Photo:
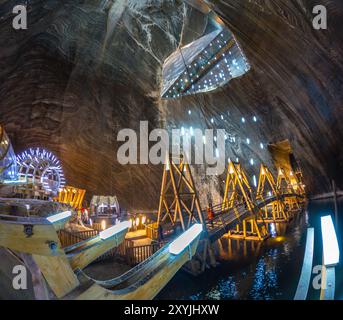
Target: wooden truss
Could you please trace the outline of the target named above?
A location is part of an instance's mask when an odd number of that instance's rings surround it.
[[[158,213],[157,226],[161,223],[166,223],[170,222],[173,226],[179,221],[184,231],[187,230],[193,222],[201,223],[205,226],[205,222],[200,205],[200,204],[189,164],[186,162],[184,157],[182,157],[175,163],[169,156],[164,167]]]
[[[199,249],[196,254],[195,259],[191,261],[189,267],[186,266],[186,269],[193,274],[198,274],[204,271],[208,265],[207,260],[211,266],[215,266],[216,262],[210,241],[208,236],[208,232],[205,219],[202,212],[198,196],[194,182],[190,166],[183,155],[175,160],[169,155],[164,166],[157,221],[157,229],[160,224],[166,224],[170,223],[173,226],[180,221],[183,231],[187,230],[193,223],[201,223],[203,227],[204,236],[199,245]],[[200,264],[195,264],[196,259]],[[157,230],[157,235],[160,230]]]
[[[277,189],[280,194],[294,193],[299,193],[300,189],[298,189],[298,184],[294,177],[293,173],[287,174],[285,170],[283,168],[279,168],[278,170],[277,185]],[[289,210],[298,210],[300,207],[300,205],[297,198],[293,197],[285,197],[284,202]],[[292,184],[290,177],[290,175],[294,178]]]
[[[298,168],[295,172],[294,178],[296,179],[297,183],[297,190],[300,194],[304,196],[306,195],[305,186],[303,182],[303,176],[302,172],[300,168]],[[293,176],[293,173],[292,174]]]
[[[82,189],[75,188],[73,187],[67,186],[62,189],[59,192],[57,201],[63,203],[71,205],[74,208],[80,210],[82,207],[82,205],[86,190]]]
[[[237,224],[235,231],[230,231],[228,236],[239,237],[246,239],[251,239],[262,240],[268,236],[266,225],[263,223],[258,223],[257,219],[261,214],[259,209],[255,206],[253,198],[252,191],[245,172],[240,163],[234,163],[230,160],[229,162],[226,179],[226,183],[222,207],[222,212],[233,209],[240,223]],[[242,220],[240,218],[242,208],[250,212],[249,217]]]
[[[285,208],[285,205],[280,196],[279,190],[277,189],[277,185],[274,178],[272,173],[265,164],[261,164],[257,190],[256,197],[256,201],[263,201],[270,197],[275,197],[276,199],[271,203],[263,208],[264,212],[264,220],[269,222],[271,221],[275,222],[288,221],[289,216]]]

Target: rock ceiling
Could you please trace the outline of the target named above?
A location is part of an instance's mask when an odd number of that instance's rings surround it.
[[[28,30],[16,31],[12,28],[12,9],[17,1],[1,1],[0,38],[0,121],[5,126],[17,153],[28,147],[44,147],[56,153],[62,161],[69,185],[86,188],[89,196],[93,194],[116,194],[122,206],[132,209],[157,209],[162,167],[143,165],[121,166],[116,159],[118,129],[127,127],[139,130],[139,120],[148,120],[151,128],[191,126],[224,128],[238,138],[231,148],[233,154],[247,161],[253,156],[257,161],[271,162],[268,152],[257,147],[261,141],[268,144],[289,138],[295,155],[302,165],[309,192],[327,191],[332,176],[342,186],[342,170],[343,154],[341,143],[343,136],[342,117],[343,85],[343,6],[340,0],[323,0],[329,11],[329,30],[315,31],[312,26],[312,9],[316,2],[311,0],[238,0],[212,1],[213,8],[237,38],[251,65],[251,70],[243,77],[232,80],[226,87],[211,93],[167,101],[159,99],[163,61],[180,45],[185,45],[202,35],[208,23],[207,17],[181,1],[171,0],[88,0],[80,1],[34,0],[28,1]],[[221,192],[221,180],[198,175],[197,181],[200,192],[216,200]],[[257,125],[250,120],[254,115],[258,118]],[[244,126],[240,120],[243,116],[248,120]],[[248,170],[257,175],[257,167]],[[246,143],[247,136],[253,140],[251,144]]]

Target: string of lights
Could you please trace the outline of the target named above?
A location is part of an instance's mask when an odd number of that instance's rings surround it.
[[[58,158],[52,153],[44,149],[38,148],[31,148],[26,150],[19,155],[17,155],[17,164],[19,168],[18,178],[24,180],[33,184],[41,184],[46,191],[56,193],[65,186],[65,179],[62,166]]]

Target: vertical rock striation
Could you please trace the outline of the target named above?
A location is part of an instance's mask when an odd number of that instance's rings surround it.
[[[28,30],[16,31],[12,28],[12,9],[17,1],[7,0],[0,3],[0,121],[5,127],[17,152],[32,146],[42,146],[54,152],[61,158],[69,185],[86,188],[89,196],[93,194],[116,194],[123,207],[134,209],[156,209],[161,177],[161,167],[148,165],[120,165],[115,157],[119,144],[115,139],[120,128],[139,129],[139,120],[148,120],[151,128],[164,126],[169,129],[191,126],[201,128],[215,127],[225,129],[237,139],[228,146],[228,156],[239,157],[250,174],[257,174],[257,165],[249,167],[249,159],[271,163],[271,159],[266,149],[260,149],[258,145],[289,139],[293,146],[296,158],[300,160],[309,192],[327,191],[330,178],[334,177],[342,189],[342,103],[343,99],[342,23],[343,7],[339,0],[322,0],[328,9],[329,30],[316,31],[312,26],[312,9],[316,2],[311,0],[249,0],[212,1],[213,8],[237,37],[252,67],[249,73],[211,94],[193,96],[166,102],[159,98],[163,62],[180,44],[184,45],[200,36],[207,27],[207,17],[178,0],[56,1],[31,0],[28,6]],[[201,173],[196,179],[202,194],[215,201],[220,198],[222,178],[206,177]],[[241,116],[247,119],[246,125],[241,123]],[[255,123],[251,120],[254,115],[259,120]],[[189,109],[193,112],[191,117],[186,113]],[[248,137],[252,143],[245,143]]]

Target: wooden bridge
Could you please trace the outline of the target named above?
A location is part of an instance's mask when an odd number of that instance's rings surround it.
[[[229,161],[227,171],[224,196],[222,203],[214,206],[210,205],[206,210],[202,210],[192,174],[191,167],[183,157],[177,161],[170,156],[165,164],[163,174],[156,230],[150,234],[158,234],[160,223],[168,228],[181,224],[182,229],[186,230],[194,223],[201,223],[204,227],[204,235],[202,243],[199,247],[202,252],[196,255],[203,265],[197,271],[192,267],[192,273],[198,273],[204,271],[206,265],[217,265],[210,245],[224,235],[236,239],[262,241],[269,237],[268,223],[281,223],[290,221],[296,213],[302,210],[305,197],[304,185],[301,180],[302,175],[297,172],[287,172],[282,168],[278,168],[278,175],[276,180],[267,165],[261,164],[257,189],[253,191],[244,169],[239,162]],[[210,261],[206,262],[208,257]]]
[[[251,216],[251,212],[247,208],[245,204],[240,204],[234,209],[230,209],[222,210],[222,204],[213,207],[215,219],[211,220],[206,219],[206,225],[209,235],[211,242],[214,242],[230,231],[230,230]],[[280,199],[283,200],[287,198],[304,199],[304,196],[298,194],[292,193],[288,193],[277,196],[271,196],[266,198],[262,201],[257,202],[255,208],[260,210]],[[263,222],[263,216],[262,219]]]

